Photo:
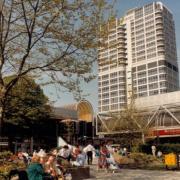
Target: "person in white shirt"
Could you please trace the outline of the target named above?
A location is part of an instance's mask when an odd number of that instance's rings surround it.
[[[68,146],[66,145],[61,149],[60,150],[58,154],[59,155],[65,159],[68,159],[66,160],[70,161],[71,152]]]
[[[92,164],[93,158],[93,151],[95,151],[95,148],[90,144],[88,144],[84,149],[83,151],[87,154],[87,156],[88,160],[87,158],[88,165]]]
[[[156,146],[154,145],[151,146],[152,154],[155,158],[156,154]]]

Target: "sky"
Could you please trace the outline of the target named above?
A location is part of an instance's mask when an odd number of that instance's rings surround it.
[[[63,105],[75,103],[75,101],[71,93],[57,91],[57,87],[50,85],[52,86],[47,86],[43,87],[44,92],[49,98],[49,100],[54,102],[54,106],[63,106]],[[177,47],[178,59],[179,67],[180,65],[180,19],[179,21],[180,15],[180,0],[161,0],[162,3],[172,12],[174,19],[175,23],[176,35],[176,43]],[[146,4],[152,3],[154,1],[150,0],[116,0],[115,9],[117,12],[117,18],[122,17],[125,13],[128,10],[135,7],[140,7]],[[81,87],[83,90],[84,94],[89,94],[86,98],[92,105],[94,109],[95,112],[98,112],[98,85],[97,78],[91,82],[87,84],[83,83]],[[97,66],[94,66],[94,71],[97,75]]]

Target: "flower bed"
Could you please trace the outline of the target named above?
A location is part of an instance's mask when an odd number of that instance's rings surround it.
[[[7,151],[4,152],[1,152],[0,155],[0,177],[4,177],[4,178],[8,176],[11,170],[18,169],[25,169],[26,167],[24,163],[22,162],[24,161],[18,160],[17,156],[13,155],[12,154],[11,152]]]
[[[165,166],[162,159],[159,159],[150,155],[145,154],[141,153],[130,153],[128,156],[128,157],[117,155],[119,154],[114,154],[114,158],[116,162],[121,166],[119,167],[129,168],[133,168],[150,169],[165,169]]]

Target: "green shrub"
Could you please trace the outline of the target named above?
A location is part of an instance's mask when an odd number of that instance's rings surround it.
[[[134,164],[132,165],[130,165],[134,168],[152,169],[162,169],[164,168],[164,164],[163,164],[162,160],[155,157],[154,156],[143,153],[130,153],[129,158],[134,160]]]
[[[145,164],[148,163],[150,163],[157,160],[156,158],[151,155],[146,154],[142,153],[131,153],[129,156],[130,158],[135,160],[135,162],[140,163],[141,162]]]
[[[162,144],[157,146],[157,150],[159,150],[163,152],[164,153],[180,153],[180,144],[171,144],[165,143],[167,144]]]
[[[179,154],[180,152],[180,144],[171,144],[168,143],[164,144],[158,144],[160,145],[156,146],[156,150],[159,151],[160,151],[164,154],[172,153],[176,153]],[[143,145],[140,145],[139,148],[139,152],[141,152],[145,153],[150,154],[152,153],[151,149],[151,145],[147,144]]]

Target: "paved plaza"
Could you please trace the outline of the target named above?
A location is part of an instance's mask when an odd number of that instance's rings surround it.
[[[96,167],[91,167],[91,178],[87,180],[96,180],[94,179],[101,180],[180,180],[180,171],[169,171],[163,170],[165,171],[147,170],[140,170],[124,169],[120,169],[119,172],[113,173],[107,172],[100,170],[102,171],[98,171],[94,168]]]

